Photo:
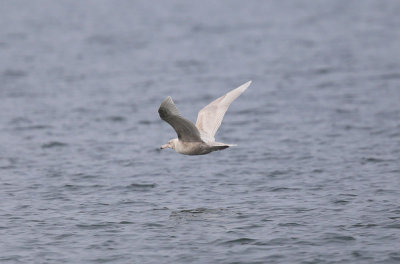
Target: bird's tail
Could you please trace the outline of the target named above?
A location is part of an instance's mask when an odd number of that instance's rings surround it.
[[[213,151],[226,149],[226,148],[230,147],[237,146],[236,144],[227,144],[218,142],[214,142],[212,147]]]
[[[225,149],[229,147],[229,145],[222,145],[220,146],[214,146],[211,148],[213,152],[214,151],[221,150]]]

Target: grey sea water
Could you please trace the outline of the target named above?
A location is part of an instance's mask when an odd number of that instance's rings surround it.
[[[0,263],[400,263],[400,1],[177,1],[105,1],[2,0],[0,4]],[[217,135],[217,140],[239,146],[203,156],[182,156],[170,150],[159,151],[159,146],[175,136],[171,126],[159,119],[157,108],[166,95],[172,96],[184,116],[195,122],[198,111],[209,102],[248,80],[254,80],[249,89],[232,104]]]

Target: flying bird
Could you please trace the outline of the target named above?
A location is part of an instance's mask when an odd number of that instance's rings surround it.
[[[196,123],[195,124],[181,116],[171,97],[169,96],[162,102],[158,110],[161,119],[165,121],[173,127],[179,137],[172,139],[166,144],[161,146],[161,149],[170,148],[175,150],[176,152],[187,155],[202,155],[207,154],[213,151],[222,150],[235,145],[216,142],[214,136],[220,126],[224,116],[231,103],[247,89],[251,83],[251,80],[215,100],[199,111]]]

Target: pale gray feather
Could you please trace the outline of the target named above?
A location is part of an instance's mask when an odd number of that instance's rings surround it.
[[[214,142],[215,140],[214,136],[221,124],[224,116],[229,107],[232,102],[248,88],[252,81],[249,81],[215,100],[206,106],[198,113],[198,117],[196,122],[196,126],[200,131],[202,139],[207,142]]]
[[[170,124],[174,129],[178,135],[178,139],[185,142],[203,142],[200,136],[199,130],[196,127],[192,122],[182,117],[179,112],[172,99],[169,95],[161,104],[158,111],[161,118],[163,120]]]

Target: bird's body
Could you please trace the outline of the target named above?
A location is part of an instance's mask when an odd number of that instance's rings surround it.
[[[175,139],[174,148],[173,148],[176,152],[187,155],[202,155],[207,154],[213,151],[227,148],[231,145],[229,145],[222,143],[212,144],[208,144],[204,142],[189,142],[181,141],[177,139]]]
[[[224,149],[234,145],[216,142],[214,137],[230,104],[241,94],[247,89],[251,82],[251,81],[246,83],[215,100],[202,109],[198,114],[196,125],[181,116],[171,97],[168,96],[161,104],[158,111],[161,118],[172,126],[178,135],[178,138],[173,139],[161,147],[161,149],[168,148],[173,148],[176,152],[187,155],[200,155],[207,154],[213,151]]]

